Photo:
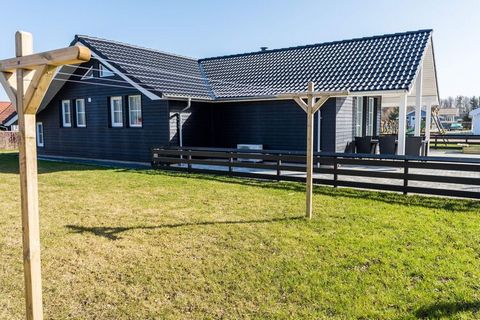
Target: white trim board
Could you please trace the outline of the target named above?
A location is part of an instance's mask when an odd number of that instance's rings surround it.
[[[111,64],[109,63],[104,59],[99,56],[93,51],[91,53],[94,58],[96,59],[106,67],[118,75],[123,79],[126,81],[136,89],[152,100],[159,100],[162,98],[158,96],[147,90],[132,80],[127,76],[120,71]]]
[[[18,119],[18,115],[17,114],[5,123],[2,125],[6,126],[10,126],[14,124]]]

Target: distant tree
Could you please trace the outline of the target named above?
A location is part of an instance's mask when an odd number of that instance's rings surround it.
[[[480,106],[480,102],[478,97],[474,96],[470,98],[470,110],[472,110],[476,109]]]
[[[396,108],[390,112],[388,116],[388,120],[392,121],[396,121],[397,120],[399,116],[399,112],[398,108]]]

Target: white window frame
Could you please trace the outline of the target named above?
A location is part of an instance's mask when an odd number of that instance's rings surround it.
[[[44,147],[44,130],[43,123],[41,122],[37,122],[36,125],[36,134],[37,146],[40,147]]]
[[[82,80],[88,79],[92,79],[94,77],[93,66],[91,66],[84,74],[81,79]]]
[[[374,98],[370,97],[368,99],[367,105],[366,124],[366,136],[373,136],[374,132],[374,123],[375,119],[374,114]]]
[[[142,104],[141,95],[129,95],[128,98],[129,126],[132,127],[142,127],[143,123],[142,112]],[[132,120],[136,117],[132,117],[132,112],[139,113],[140,123],[133,123]],[[139,107],[137,110],[132,110],[132,100],[136,100],[134,99],[138,99]]]
[[[62,103],[62,126],[65,127],[70,127],[72,126],[71,107],[71,101],[69,100],[62,100],[61,105]]]
[[[99,76],[103,78],[106,77],[111,77],[115,75],[113,71],[110,70],[102,64],[100,62],[99,67]]]
[[[355,130],[355,136],[358,137],[362,137],[363,135],[363,97],[357,97],[356,100],[356,112],[355,117],[356,115]]]
[[[86,127],[86,108],[85,99],[81,98],[83,99],[76,99],[75,102],[76,120],[76,126],[82,128]],[[82,104],[81,104],[83,107],[83,112],[79,112],[79,105],[80,101]],[[80,117],[81,119],[80,115],[83,115],[83,124],[79,122]]]
[[[123,127],[123,101],[122,96],[112,96],[110,99],[110,103],[111,121],[111,126],[119,128],[119,127]],[[114,108],[115,106],[114,101],[119,101],[120,103],[120,113],[121,117],[120,122],[115,122],[115,112]]]

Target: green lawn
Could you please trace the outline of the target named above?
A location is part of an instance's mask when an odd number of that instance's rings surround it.
[[[206,176],[191,176],[158,172],[114,169],[56,163],[40,162],[39,177],[45,319],[395,319],[440,318],[470,319],[480,316],[480,202],[421,197],[319,187],[315,189],[313,221],[303,220],[304,188],[301,184],[264,182]],[[0,153],[0,319],[22,319],[24,315],[22,256],[17,157],[12,153]]]

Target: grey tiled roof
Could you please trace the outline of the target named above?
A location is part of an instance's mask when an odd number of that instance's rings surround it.
[[[118,42],[86,36],[77,35],[74,42],[79,41],[93,50],[103,58],[120,70],[131,79],[150,90],[169,95],[189,96],[200,98],[210,98],[209,89],[205,79],[201,73],[196,59],[186,57],[162,52],[157,50],[149,49]]]
[[[421,60],[426,49],[433,30],[417,31],[294,47],[196,60],[179,56],[105,40],[82,36],[76,36],[82,42],[109,59],[127,64],[119,64],[125,73],[145,85],[151,86],[153,90],[169,95],[180,95],[213,99],[222,99],[258,96],[270,96],[285,92],[305,91],[307,81],[314,81],[316,90],[332,91],[337,90],[348,90],[352,92],[396,90],[407,90],[411,88]]]

